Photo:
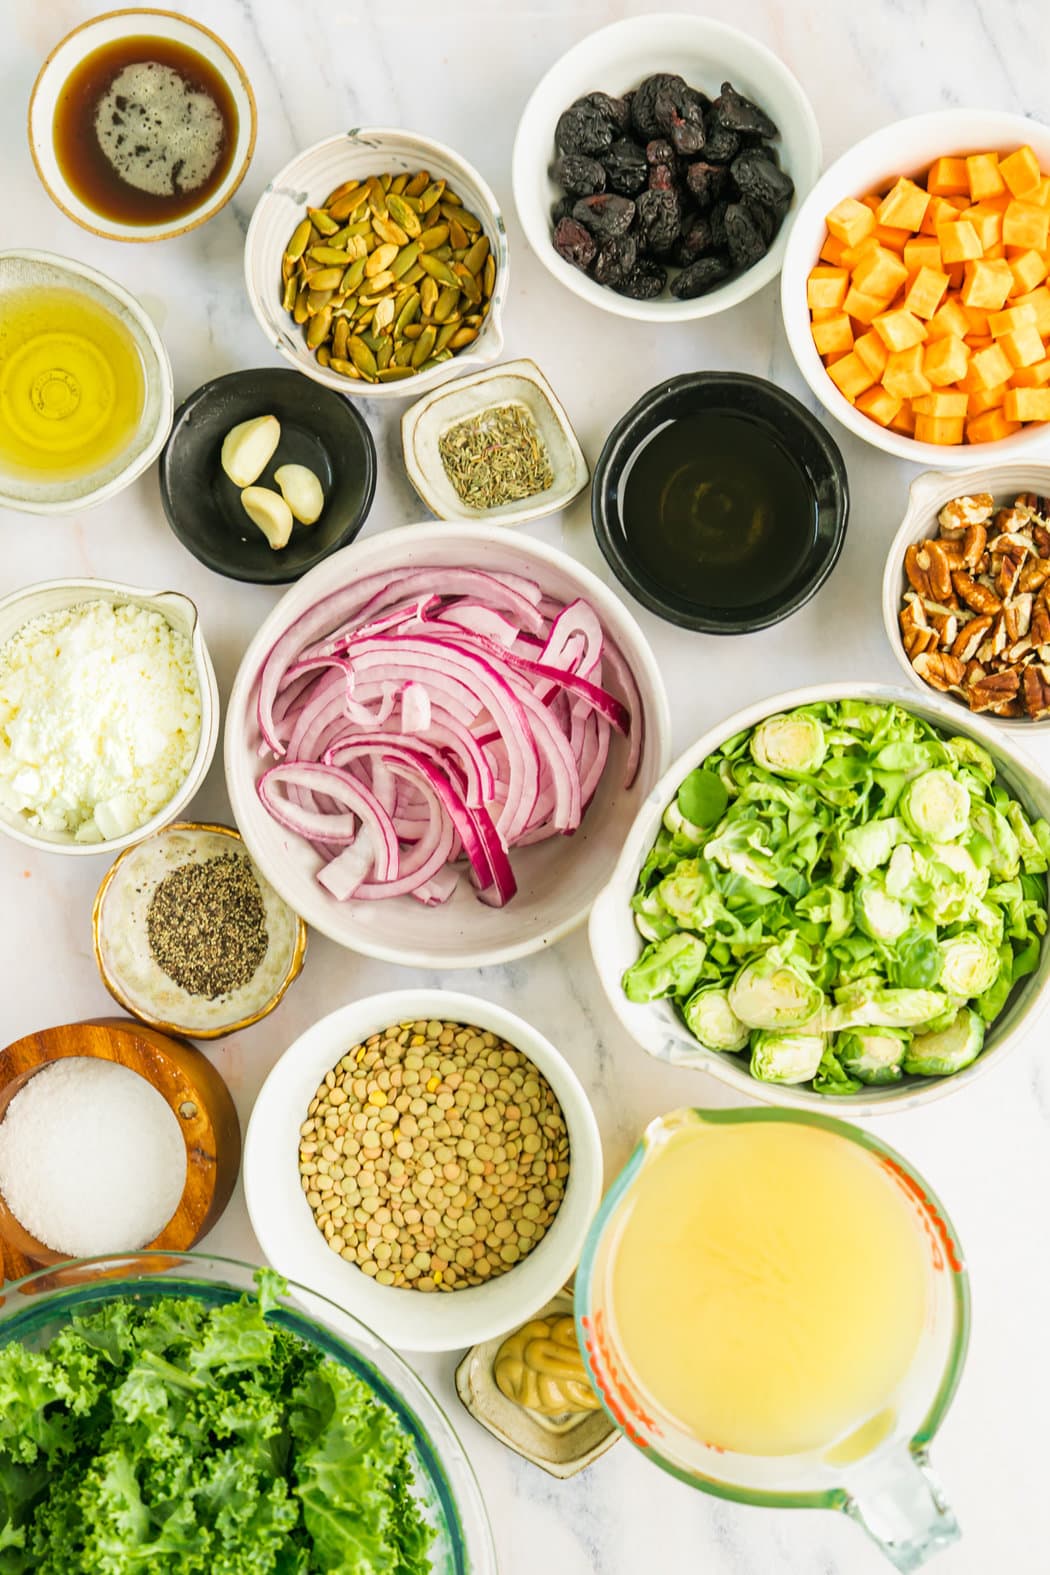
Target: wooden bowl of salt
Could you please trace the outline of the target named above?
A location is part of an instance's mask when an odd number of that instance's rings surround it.
[[[77,1256],[102,1256],[117,1261],[122,1252],[142,1250],[183,1252],[193,1247],[217,1222],[230,1199],[239,1169],[241,1145],[240,1128],[235,1106],[224,1080],[202,1053],[180,1038],[126,1019],[106,1017],[50,1028],[26,1036],[0,1051],[0,1123],[12,1101],[41,1070],[69,1058],[89,1058],[118,1064],[143,1078],[162,1097],[175,1119],[185,1152],[185,1179],[180,1196],[165,1224],[147,1241],[112,1242],[104,1251],[89,1254],[55,1250],[26,1227],[0,1190],[0,1246],[4,1279],[14,1279],[34,1269],[64,1263]],[[94,1278],[92,1269],[69,1271],[77,1277]],[[76,1175],[69,1175],[69,1186],[76,1185]]]

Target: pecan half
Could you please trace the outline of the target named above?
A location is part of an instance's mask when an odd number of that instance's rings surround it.
[[[993,625],[993,615],[982,615],[971,620],[962,627],[951,646],[951,655],[965,663],[973,660],[979,647]]]
[[[1050,714],[1050,668],[1043,664],[1032,663],[1024,669],[1023,682],[1023,699],[1025,711],[1033,718],[1039,718]]]
[[[963,663],[948,652],[923,652],[915,657],[912,664],[915,670],[924,681],[932,687],[942,692],[961,684],[965,676],[965,667]]]
[[[1033,606],[1029,633],[1033,645],[1040,646],[1050,643],[1050,606],[1047,599],[1047,593],[1048,587],[1044,585],[1037,597]]]
[[[1023,593],[1036,591],[1042,587],[1050,577],[1050,562],[1029,558],[1025,563],[1018,581],[1017,590]]]
[[[1014,642],[1028,635],[1031,624],[1033,599],[1031,594],[1020,594],[1004,604],[1003,620],[1008,640]]]
[[[1028,551],[1027,546],[1019,550],[1012,547],[1003,556],[997,576],[996,587],[1004,600],[1012,596],[1017,585]]]
[[[972,524],[966,528],[962,546],[962,566],[972,572],[977,569],[984,555],[987,544],[987,532],[984,524]]]
[[[1035,522],[1032,528],[1033,541],[1040,557],[1044,559],[1050,558],[1050,529],[1040,522]]]
[[[956,571],[951,578],[954,589],[963,602],[979,614],[998,613],[1001,607],[1000,599],[991,588],[983,584],[964,571]]]
[[[994,511],[994,500],[990,494],[983,493],[970,496],[963,496],[952,500],[941,509],[938,515],[938,522],[943,536],[950,538],[954,535],[962,535],[968,526],[985,523]]]

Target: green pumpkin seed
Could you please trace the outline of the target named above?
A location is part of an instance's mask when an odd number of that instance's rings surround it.
[[[397,282],[395,275],[389,269],[366,279],[364,287],[373,301]]]
[[[482,235],[470,246],[463,261],[471,273],[476,276],[482,271],[485,261],[489,254],[489,242],[487,237]]]
[[[380,372],[388,368],[391,363],[394,348],[392,339],[388,336],[384,336],[379,349],[376,354],[377,366]]]
[[[438,333],[435,345],[435,351],[439,351],[449,345],[454,336],[461,330],[459,321],[444,323]]]
[[[308,290],[300,289],[293,310],[293,321],[300,326],[306,322],[309,315],[308,308]]]
[[[478,336],[478,328],[462,326],[457,328],[448,342],[448,346],[452,351],[457,351],[474,342]],[[438,348],[443,350],[444,346],[439,343]]]
[[[285,312],[293,312],[298,294],[298,282],[294,276],[286,281],[282,298],[282,307]]]
[[[428,276],[420,284],[420,292],[423,314],[428,316],[432,315],[440,294],[440,288],[434,279]]]
[[[419,236],[422,228],[419,216],[408,202],[398,195],[390,194],[387,199],[388,211],[409,237],[415,238]]]
[[[442,289],[432,315],[436,323],[444,323],[448,321],[454,312],[459,299],[460,293],[458,289],[446,287]]]
[[[390,184],[389,191],[395,194],[400,194],[408,183],[409,177],[406,172],[394,178]]]
[[[418,171],[409,181],[405,187],[403,193],[406,197],[415,198],[419,197],[429,184],[429,173],[425,171]]]
[[[309,243],[313,228],[310,218],[304,218],[296,227],[290,239],[284,255],[294,262],[298,260],[304,253]]]
[[[429,252],[435,250],[445,244],[449,236],[449,228],[448,224],[443,223],[432,226],[421,234],[419,245],[422,251]]]
[[[414,342],[418,340],[424,331],[424,324],[419,322],[415,322],[406,326],[403,331],[403,335],[404,339],[410,342]]]
[[[458,217],[453,217],[449,224],[449,239],[451,246],[455,249],[464,249],[469,245],[467,233]]]
[[[319,291],[311,287],[307,294],[307,311],[309,316],[315,316],[328,306],[334,293],[333,288],[327,288]]]
[[[386,270],[396,257],[399,249],[396,245],[383,243],[376,247],[369,256],[365,268],[365,276],[370,279]]]
[[[406,328],[415,322],[420,313],[421,304],[419,293],[414,290],[396,313],[393,329],[393,335],[396,340],[402,337]]]
[[[353,363],[360,372],[374,377],[378,369],[373,353],[369,347],[359,335],[352,335],[348,342],[348,353]]]
[[[365,183],[368,196],[368,206],[373,215],[386,217],[388,213],[385,191],[379,178],[369,176]]]
[[[443,179],[428,186],[420,195],[418,199],[421,212],[426,213],[437,203],[441,200],[446,191],[446,183]]]
[[[419,242],[414,241],[403,247],[389,267],[389,271],[394,274],[395,278],[399,279],[416,263],[419,253]]]
[[[483,285],[483,293],[486,299],[491,296],[495,284],[496,268],[494,257],[490,254],[485,261],[482,277]]]
[[[367,259],[362,255],[355,260],[346,270],[343,275],[340,288],[347,295],[355,293],[359,288],[362,282]]]
[[[389,192],[392,184],[393,176],[388,172],[384,172],[378,179],[384,193]]]
[[[360,381],[360,373],[353,363],[342,358],[331,356],[329,362],[330,369],[342,375]]]
[[[372,227],[372,220],[369,218],[364,218],[352,222],[346,226],[347,231],[350,236],[363,237],[367,237],[373,234]]]
[[[328,213],[320,209],[307,207],[307,214],[315,229],[323,236],[330,236],[336,233],[339,227],[338,223],[330,217]]]
[[[305,339],[307,347],[312,350],[317,349],[327,338],[330,330],[332,318],[332,309],[327,306],[310,318],[305,331]]]
[[[425,276],[424,271],[420,265],[418,258],[416,263],[403,275],[401,281],[402,285],[413,285],[423,280]]]
[[[383,331],[392,325],[394,318],[394,301],[392,297],[387,297],[377,305],[373,318],[374,327],[378,331]]]
[[[444,285],[458,288],[458,281],[446,262],[433,253],[422,253],[419,259],[419,264],[428,275],[439,283]]]
[[[330,365],[330,353],[326,345],[322,345],[315,351],[315,357],[319,365],[326,368]]]
[[[415,369],[409,366],[396,363],[382,368],[377,374],[379,382],[384,383],[398,381],[415,375]]]
[[[310,248],[307,255],[311,261],[324,265],[336,265],[345,266],[346,255],[344,250],[330,244],[322,244]]]
[[[452,271],[461,289],[472,305],[479,305],[482,298],[481,283],[463,262],[454,262],[452,266]]]
[[[340,284],[343,277],[344,270],[343,266],[324,268],[316,271],[310,278],[311,292],[334,291]]]
[[[331,353],[333,358],[344,359],[346,355],[346,349],[349,332],[349,324],[345,317],[340,316],[336,319],[332,337]]]
[[[359,191],[361,184],[358,179],[352,178],[343,182],[331,191],[325,200],[323,207],[329,209],[336,202],[341,200],[354,191]]]
[[[418,368],[431,356],[436,342],[437,332],[435,328],[431,326],[424,329],[416,345],[411,358],[411,366]]]
[[[282,279],[285,283],[296,273],[297,259],[290,258],[287,254],[282,257],[281,271]]]
[[[400,247],[405,246],[410,237],[401,226],[390,219],[374,216],[372,222],[372,228],[381,241]]]

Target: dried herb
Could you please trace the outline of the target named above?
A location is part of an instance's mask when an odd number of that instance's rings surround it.
[[[439,439],[439,454],[446,472],[460,499],[471,508],[483,510],[531,497],[549,488],[555,481],[549,455],[532,415],[524,405],[514,402],[488,408],[448,428]]]
[[[148,943],[155,962],[177,985],[192,995],[213,999],[243,986],[252,978],[267,952],[268,936],[260,888],[249,860],[241,854],[224,854],[198,863],[189,862],[173,870],[156,887],[146,917]]]

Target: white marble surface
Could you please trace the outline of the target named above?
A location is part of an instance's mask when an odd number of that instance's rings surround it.
[[[412,126],[452,144],[478,165],[505,205],[514,255],[505,354],[534,356],[564,400],[592,463],[614,418],[661,375],[707,366],[767,374],[805,398],[782,333],[775,286],[723,317],[658,332],[596,312],[561,290],[524,247],[513,213],[508,169],[516,117],[534,82],[563,49],[606,20],[657,7],[613,0],[402,0],[391,6],[322,0],[184,0],[183,8],[216,28],[242,57],[259,97],[260,125],[255,161],[234,203],[206,228],[161,246],[126,246],[85,235],[59,213],[36,182],[24,137],[27,96],[40,60],[67,29],[103,9],[71,0],[0,0],[0,246],[35,246],[82,257],[141,295],[162,323],[181,397],[212,375],[271,359],[243,296],[240,249],[253,204],[269,177],[297,149],[350,124]],[[876,1125],[928,1175],[957,1221],[973,1276],[975,1319],[968,1371],[933,1453],[966,1535],[933,1565],[940,1575],[1034,1575],[1050,1567],[1047,1316],[1050,1303],[1050,1075],[1041,1031],[973,1092]],[[624,1442],[577,1480],[558,1485],[493,1442],[457,1406],[450,1357],[419,1362],[466,1439],[491,1511],[504,1575],[649,1575],[878,1575],[888,1567],[846,1519],[825,1513],[755,1511],[713,1501],[656,1472]],[[1046,114],[1050,22],[1044,0],[870,0],[710,0],[704,10],[750,30],[785,57],[814,101],[828,158],[889,119],[941,105],[975,104]],[[785,626],[730,643],[689,635],[639,612],[665,670],[672,701],[676,752],[727,711],[791,685],[832,677],[897,678],[880,623],[876,593],[886,546],[900,518],[912,472],[836,430],[848,465],[854,506],[843,559],[820,596]],[[111,505],[58,523],[0,511],[0,595],[40,578],[86,573],[183,590],[197,600],[225,694],[247,640],[277,594],[211,576],[168,533],[152,472]],[[451,981],[520,1010],[562,1047],[590,1089],[604,1135],[607,1178],[615,1174],[647,1118],[685,1102],[725,1103],[717,1083],[652,1063],[622,1035],[598,991],[582,933],[535,959]],[[0,841],[0,934],[4,941],[2,1039],[111,1008],[91,960],[90,903],[105,863],[37,854]],[[303,978],[267,1022],[209,1051],[234,1090],[243,1120],[276,1055],[313,1019],[353,996],[416,981],[418,974],[346,954],[315,935]],[[423,514],[400,468],[396,405],[366,408],[380,452],[381,477],[368,532],[405,525]],[[601,569],[584,498],[534,531]],[[250,1259],[257,1255],[239,1192],[208,1245]],[[228,813],[219,763],[193,807],[208,818]]]

